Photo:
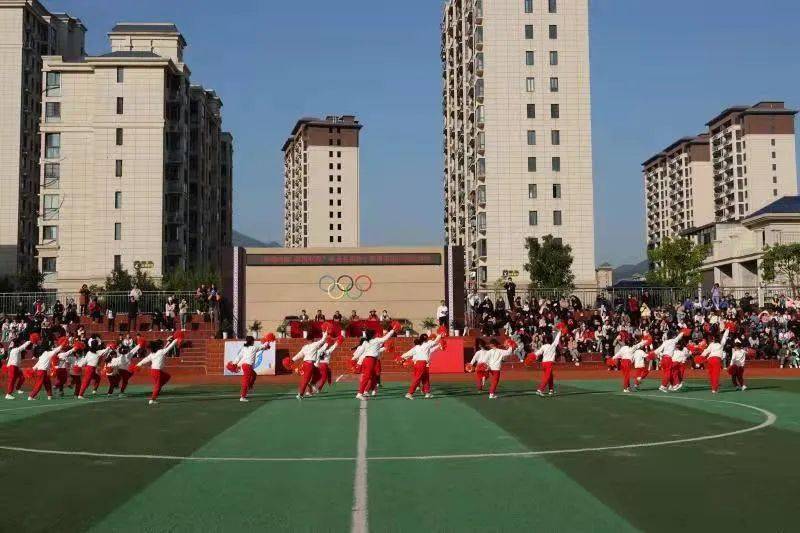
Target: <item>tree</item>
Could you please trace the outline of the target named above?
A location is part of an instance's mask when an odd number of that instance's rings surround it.
[[[539,288],[557,288],[572,289],[574,280],[574,276],[571,270],[573,259],[571,246],[563,244],[561,240],[549,235],[543,237],[541,244],[537,238],[527,238],[525,247],[528,251],[529,262],[525,266],[525,270],[529,272],[532,286]]]
[[[202,285],[208,286],[212,284],[219,286],[219,276],[216,271],[212,269],[204,270],[192,270],[176,269],[166,275],[162,281],[162,286],[164,290],[173,291],[193,291]]]
[[[149,273],[144,270],[140,267],[136,265],[135,269],[133,283],[135,287],[142,291],[156,291],[160,289]]]
[[[777,245],[767,248],[762,259],[762,276],[765,282],[773,282],[777,279],[783,280],[789,284],[791,288],[793,297],[797,297],[798,282],[800,282],[800,244],[790,244],[786,245]]]
[[[696,244],[691,240],[683,238],[672,239],[666,238],[658,247],[648,250],[648,259],[654,267],[646,275],[646,282],[652,286],[680,288],[693,287],[700,283],[702,275],[700,269],[704,260],[708,255],[711,249],[710,245],[704,245]]]
[[[42,285],[44,281],[44,275],[39,272],[38,268],[34,267],[34,268],[21,272],[17,277],[17,292],[41,292],[43,289]]]
[[[101,289],[107,292],[126,292],[131,290],[134,286],[143,291],[157,291],[158,287],[149,274],[137,266],[133,275],[124,269],[114,269],[106,278],[105,284]]]

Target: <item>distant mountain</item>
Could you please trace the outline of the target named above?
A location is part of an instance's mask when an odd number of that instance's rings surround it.
[[[232,245],[242,247],[252,247],[256,248],[263,247],[281,247],[281,244],[273,241],[265,243],[243,234],[233,229],[232,240]]]
[[[649,268],[649,263],[647,259],[639,263],[631,265],[622,265],[614,269],[613,274],[613,279],[615,283],[621,280],[630,279],[637,275],[641,275],[642,276],[648,272]]]

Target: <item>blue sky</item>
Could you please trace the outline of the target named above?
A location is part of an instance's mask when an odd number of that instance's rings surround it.
[[[83,19],[88,28],[88,53],[107,52],[106,34],[116,21],[175,21],[189,43],[186,57],[194,82],[217,90],[224,102],[224,124],[236,137],[234,227],[260,240],[282,240],[282,176],[281,147],[298,116],[355,113],[362,122],[362,244],[437,244],[442,242],[442,162],[441,143],[440,0],[409,0],[402,2],[367,0],[321,1],[238,0],[224,3],[206,0],[42,0],[53,11],[66,11]],[[640,162],[681,136],[702,132],[706,121],[726,107],[766,99],[785,100],[789,106],[800,106],[800,38],[797,31],[800,3],[795,0],[593,0],[591,10],[597,261],[616,265],[644,258],[644,209]]]

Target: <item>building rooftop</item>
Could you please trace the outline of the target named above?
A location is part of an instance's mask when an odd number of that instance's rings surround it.
[[[298,133],[303,127],[310,126],[347,128],[360,130],[363,126],[359,122],[354,115],[346,115],[336,116],[329,115],[324,120],[316,117],[303,117],[298,120],[294,127],[290,136],[282,147],[282,151],[285,151],[290,143],[294,141]]]
[[[155,58],[162,57],[157,54],[153,52],[149,51],[115,51],[109,53],[103,54],[95,57],[120,58]]]
[[[748,216],[746,220],[766,215],[789,214],[800,214],[800,196],[785,196],[760,209]]]
[[[752,106],[735,106],[727,108],[718,115],[705,124],[710,127],[732,114],[738,113],[745,114],[751,114],[784,115],[789,114],[793,115],[797,114],[797,110],[787,109],[783,101],[762,101]]]
[[[174,23],[149,23],[119,22],[110,30],[113,32],[145,32],[149,33],[153,32],[174,33],[180,33],[177,27]]]

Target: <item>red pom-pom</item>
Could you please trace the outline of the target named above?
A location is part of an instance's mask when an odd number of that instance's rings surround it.
[[[108,344],[108,348],[112,350],[116,350],[118,346],[117,345],[117,344],[112,342]]]
[[[655,351],[650,351],[647,355],[646,359],[649,361],[653,361],[653,360],[657,359],[657,353],[656,355]]]
[[[642,337],[642,339],[645,343],[645,345],[651,345],[653,344],[653,340],[652,336],[648,333],[644,333]]]
[[[437,335],[444,337],[448,337],[449,335],[449,330],[446,325],[442,325],[436,330]]]
[[[704,356],[698,356],[694,358],[694,360],[695,364],[700,365],[704,365],[706,362],[707,358]]]
[[[132,374],[137,372],[139,369],[139,368],[136,364],[132,363],[131,363],[128,368],[128,372]]]
[[[182,331],[178,331],[173,335],[173,339],[178,342],[177,343],[179,347],[182,342],[183,342],[184,338],[184,334]]]
[[[408,359],[403,362],[403,367],[409,369],[414,367],[415,363],[412,359]]]
[[[142,338],[137,343],[137,345],[141,348],[139,349],[144,349],[147,347],[147,343],[146,339]]]
[[[692,329],[687,327],[682,329],[681,332],[682,333],[684,337],[690,337],[692,333]]]
[[[507,339],[505,344],[506,348],[514,350],[517,348],[517,344],[514,340],[510,339]]]
[[[482,363],[478,363],[476,366],[476,371],[479,372],[485,372],[489,371],[488,364],[483,362]]]
[[[403,327],[401,323],[399,321],[395,320],[391,322],[391,329],[396,333],[400,332],[401,331]]]
[[[39,344],[41,341],[41,336],[38,332],[33,332],[29,334],[29,339],[32,344]]]
[[[472,364],[466,364],[465,367],[465,372],[470,373],[474,372],[474,368]]]
[[[535,365],[537,361],[537,357],[535,353],[531,353],[526,356],[526,357],[524,361],[525,366],[526,366],[530,367]]]
[[[86,349],[86,345],[82,342],[80,341],[76,341],[73,345],[73,349],[76,351],[82,351]]]
[[[288,357],[283,358],[281,362],[282,362],[283,368],[290,371],[294,370],[295,366],[294,362],[291,357],[286,356]]]
[[[333,325],[332,324],[328,322],[324,322],[321,326],[320,328],[322,332],[326,333],[330,333],[333,329]]]
[[[731,332],[735,332],[736,330],[736,326],[735,322],[729,321],[731,322],[726,322],[725,326],[725,330],[726,329]]]
[[[263,343],[270,343],[275,341],[276,339],[275,334],[270,332],[265,335],[262,340]]]
[[[56,342],[57,346],[59,346],[63,348],[67,346],[69,342],[69,339],[65,336],[63,336],[58,338]]]
[[[611,357],[607,357],[605,360],[607,367],[612,368],[616,368],[616,361]]]
[[[239,367],[231,361],[230,361],[226,364],[226,368],[229,372],[234,373],[238,373],[239,369]]]
[[[749,348],[745,350],[746,359],[755,359],[757,354],[756,350],[752,348]]]

